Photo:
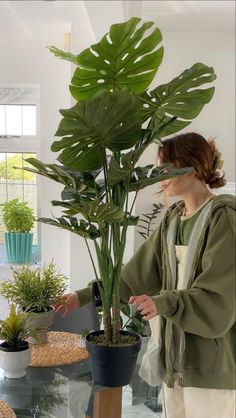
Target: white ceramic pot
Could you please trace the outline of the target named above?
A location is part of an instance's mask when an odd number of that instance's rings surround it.
[[[50,327],[53,321],[54,314],[55,310],[52,306],[51,310],[43,312],[38,313],[36,312],[30,312],[29,323],[30,327],[35,328],[41,329],[41,330],[37,332],[38,339],[31,337],[28,338],[27,341],[32,344],[43,344],[47,343],[48,339],[47,336],[48,330]]]
[[[31,361],[31,347],[26,342],[22,348],[17,351],[11,351],[4,342],[0,344],[0,365],[4,371],[4,376],[8,378],[20,378],[26,375],[28,367]]]

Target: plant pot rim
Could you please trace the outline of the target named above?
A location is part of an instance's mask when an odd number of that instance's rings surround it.
[[[7,231],[3,233],[6,234],[29,234],[33,235],[33,232],[27,231],[29,232],[25,232],[11,231]]]
[[[7,342],[5,341],[0,344],[0,350],[6,352],[18,352],[25,351],[29,349],[29,343],[27,341],[23,340],[22,340],[20,345],[16,347],[9,346]]]
[[[120,330],[120,335],[129,336],[135,337],[137,341],[129,345],[111,346],[101,344],[97,344],[89,339],[93,336],[96,336],[104,334],[104,330],[99,330],[97,331],[93,331],[89,333],[86,337],[86,342],[87,344],[91,344],[92,346],[105,347],[109,349],[123,349],[127,348],[131,346],[139,345],[141,343],[141,339],[140,335],[134,332],[127,331],[123,330]]]
[[[40,315],[45,314],[45,315],[54,311],[55,311],[55,310],[54,306],[50,305],[49,305],[47,310],[40,311],[30,310],[26,310],[24,307],[22,310],[27,313],[31,314]]]

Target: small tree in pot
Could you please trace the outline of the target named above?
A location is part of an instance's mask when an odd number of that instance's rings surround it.
[[[140,156],[153,143],[161,144],[161,138],[178,131],[189,125],[213,96],[214,88],[200,89],[198,87],[215,79],[214,69],[201,63],[195,64],[168,83],[159,86],[150,92],[146,90],[156,74],[163,57],[163,47],[159,47],[162,39],[160,30],[156,28],[151,32],[152,22],[142,23],[139,18],[131,18],[129,21],[111,26],[109,33],[104,36],[101,41],[76,55],[59,50],[55,47],[49,48],[56,56],[71,61],[77,66],[70,85],[71,94],[77,102],[71,109],[60,111],[63,117],[56,134],[63,139],[53,142],[52,151],[59,152],[58,160],[61,164],[47,164],[35,159],[26,159],[34,168],[28,170],[44,176],[64,185],[60,201],[52,201],[52,205],[63,207],[63,214],[60,218],[41,218],[42,222],[62,228],[84,237],[90,255],[102,302],[104,331],[87,336],[89,350],[102,351],[102,347],[107,349],[105,357],[111,359],[112,366],[108,366],[109,374],[115,365],[112,355],[116,348],[124,354],[127,345],[131,344],[130,336],[121,333],[120,318],[120,297],[119,292],[121,272],[128,228],[139,220],[132,214],[138,192],[144,188],[157,182],[188,172],[189,168],[177,170],[170,165],[159,167],[153,164],[142,167],[137,165]],[[120,373],[129,368],[131,361],[122,359],[122,368],[119,364],[111,378],[102,382],[106,386],[120,386],[128,383],[130,377],[118,379]],[[93,258],[88,240],[92,240],[96,253],[96,260]],[[134,350],[137,354],[141,344],[133,336]],[[101,383],[100,377],[94,376],[95,382]]]
[[[0,293],[11,302],[13,302],[23,311],[30,313],[30,318],[31,324],[40,329],[37,339],[30,339],[30,342],[35,343],[47,343],[47,330],[50,326],[53,320],[54,309],[52,305],[61,298],[67,288],[67,278],[59,272],[57,272],[55,264],[52,261],[49,265],[45,264],[42,268],[39,267],[35,269],[25,265],[18,269],[12,268],[13,276],[11,281],[3,281],[0,286]]]
[[[30,232],[33,226],[35,219],[33,211],[26,202],[20,202],[19,199],[13,199],[3,204],[3,210],[2,208],[3,216],[3,221],[8,232],[4,233],[5,239],[5,243],[7,252],[7,256],[9,263],[13,263],[20,264],[29,263],[31,260],[33,233]]]
[[[17,311],[15,306],[13,303],[10,308],[10,315],[4,320],[0,320],[0,339],[4,341],[0,345],[0,364],[4,371],[5,376],[11,378],[17,378],[22,377],[26,374],[27,370],[26,370],[30,363],[31,353],[29,343],[25,340],[31,336],[36,337],[36,330],[29,321],[29,314],[21,311]]]

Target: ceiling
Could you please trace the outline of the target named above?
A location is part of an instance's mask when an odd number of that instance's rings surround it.
[[[80,29],[81,44],[86,43],[86,39],[91,38],[91,33],[96,40],[109,29],[110,24],[125,20],[132,16],[139,16],[146,20],[152,20],[165,32],[185,31],[189,32],[216,31],[235,31],[235,1],[147,1],[124,0],[118,1],[77,1],[56,1],[42,0],[40,1],[0,1],[0,8],[0,46],[3,42],[3,38],[9,42],[14,41],[14,34],[23,38],[37,38],[49,42],[56,42],[63,39],[64,34],[70,32],[72,20]]]
[[[148,1],[146,0],[142,2],[142,16],[145,20],[154,19],[159,27],[164,31],[168,31],[172,32],[179,31],[191,31],[231,31],[235,30],[235,1]]]

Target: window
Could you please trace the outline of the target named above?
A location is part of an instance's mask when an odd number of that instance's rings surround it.
[[[0,85],[0,204],[15,198],[27,203],[34,211],[36,217],[39,217],[39,205],[37,187],[36,174],[24,171],[21,168],[28,165],[25,159],[29,157],[37,157],[39,154],[39,147],[40,137],[38,119],[39,121],[39,85],[33,85],[7,86],[5,85]],[[5,227],[2,221],[2,210],[0,205],[0,263],[5,263],[6,259],[4,237]],[[39,226],[36,222],[34,227],[33,250],[33,259],[39,257],[39,245],[40,239]]]
[[[0,153],[0,204],[2,204],[12,199],[17,198],[21,201],[26,202],[33,209],[36,216],[37,216],[37,198],[36,175],[33,173],[27,172],[20,169],[15,169],[14,167],[22,168],[24,166],[30,165],[24,159],[31,157],[36,157],[36,154],[22,153]],[[0,206],[0,245],[4,245],[4,236],[5,228],[2,221],[2,210]],[[38,245],[37,230],[36,225],[34,228],[34,235],[33,244]]]
[[[0,105],[0,137],[17,136],[15,137],[28,136],[36,136],[36,105],[32,105],[18,104],[14,105],[10,104],[8,105]]]

